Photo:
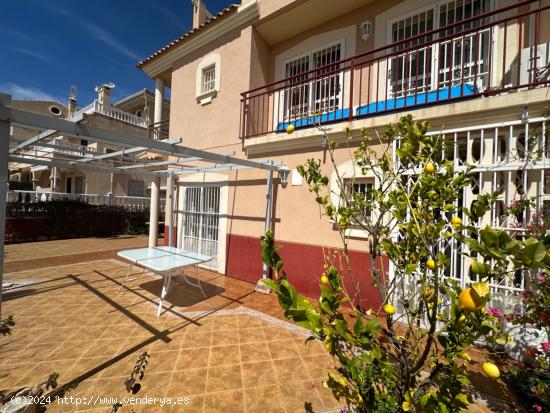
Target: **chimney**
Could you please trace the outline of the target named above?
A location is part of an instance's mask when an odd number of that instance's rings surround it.
[[[207,21],[212,15],[207,9],[202,0],[192,0],[194,5],[193,14],[193,29],[197,29],[201,25]]]
[[[111,82],[112,83],[104,84],[96,87],[95,90],[97,92],[98,96],[97,100],[100,107],[110,107],[111,103],[110,99],[111,97],[111,89],[112,89],[116,86]]]
[[[68,99],[67,107],[68,109],[68,116],[72,116],[76,111],[76,99],[74,96],[70,96]]]

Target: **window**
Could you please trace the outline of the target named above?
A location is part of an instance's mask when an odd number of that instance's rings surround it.
[[[403,42],[393,48],[396,55],[389,60],[389,88],[392,97],[399,97],[460,84],[474,84],[480,89],[486,82],[488,74],[488,49],[490,34],[490,29],[483,29],[464,35],[458,33],[486,23],[486,19],[480,19],[407,41],[408,39],[484,13],[489,10],[489,0],[455,0],[437,5],[388,22],[388,40],[392,43]],[[421,47],[432,41],[438,37],[450,37],[442,42]],[[455,32],[457,38],[451,38]],[[405,51],[399,54],[400,49]]]
[[[203,93],[207,93],[212,91],[215,90],[215,65],[213,65],[206,68],[202,69],[202,85],[201,92]]]
[[[145,196],[145,185],[143,181],[133,180],[129,180],[128,183],[128,196],[143,197]]]
[[[367,201],[367,203],[362,210],[358,218],[364,218],[364,222],[372,219],[372,209],[371,205],[368,205],[368,201],[371,201],[372,192],[374,189],[374,179],[370,178],[371,179],[365,178],[367,179],[363,179],[345,180],[345,186],[346,196],[351,200],[355,200],[361,202]]]
[[[320,112],[325,113],[340,109],[342,98],[342,73],[336,73],[339,68],[339,64],[331,65],[342,59],[343,52],[342,42],[329,46],[316,50],[306,55],[287,61],[284,66],[284,78],[290,78],[284,88],[284,121],[291,121]],[[309,74],[299,76],[300,74],[316,68],[320,68]],[[316,79],[309,81],[310,76]],[[332,73],[326,76],[322,76],[326,73]]]
[[[196,97],[198,102],[203,105],[207,104],[212,102],[220,88],[221,59],[219,54],[213,53],[208,55],[201,61],[197,67],[196,78]]]

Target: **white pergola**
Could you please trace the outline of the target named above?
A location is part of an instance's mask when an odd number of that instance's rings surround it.
[[[196,173],[214,172],[253,168],[267,171],[265,223],[266,230],[271,224],[273,173],[278,172],[285,176],[288,170],[281,163],[267,160],[255,161],[239,158],[227,153],[214,153],[180,145],[181,139],[154,140],[126,133],[89,126],[74,119],[68,120],[20,110],[11,107],[12,99],[10,95],[0,93],[0,201],[0,269],[0,286],[3,280],[3,266],[7,192],[9,175],[8,162],[80,170],[91,170],[124,174],[142,175],[152,178],[149,234],[149,247],[156,245],[158,234],[159,191],[161,178],[168,178],[167,194],[168,198],[169,245],[173,247],[174,205],[174,180],[176,175]],[[55,135],[60,135],[85,139],[91,142],[102,142],[122,148],[115,152],[77,157],[70,155],[43,141]],[[11,135],[11,127],[18,127],[36,130],[37,134],[31,138],[22,141]],[[148,152],[171,157],[165,161],[139,159],[133,155]],[[52,148],[56,157],[49,157],[29,148]],[[0,319],[1,319],[2,291],[0,287]],[[264,265],[264,278],[268,274]]]

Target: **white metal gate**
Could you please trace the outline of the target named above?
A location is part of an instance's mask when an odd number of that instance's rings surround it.
[[[209,186],[207,187],[183,187],[183,204],[181,209],[182,217],[182,226],[178,243],[180,248],[204,254],[212,257],[211,261],[204,265],[214,270],[218,270],[218,260],[220,208],[220,186]]]

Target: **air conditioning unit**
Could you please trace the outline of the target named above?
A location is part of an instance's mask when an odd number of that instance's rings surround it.
[[[520,68],[520,85],[526,85],[538,81],[548,80],[550,77],[550,43],[545,43],[543,44],[539,44],[536,49],[536,58],[537,62],[536,67],[536,80],[535,77],[535,47],[533,46],[522,49],[521,53]]]

